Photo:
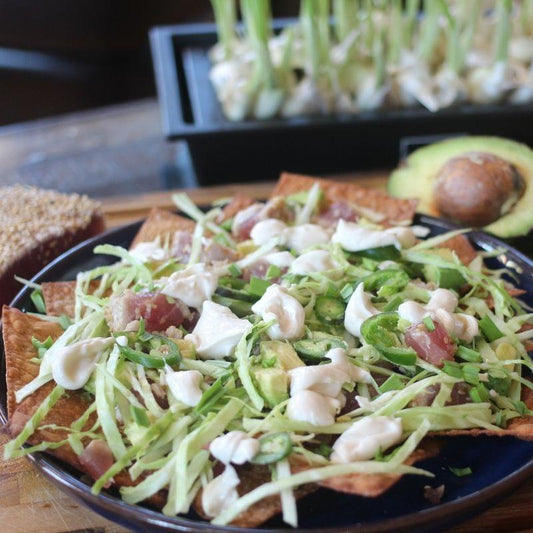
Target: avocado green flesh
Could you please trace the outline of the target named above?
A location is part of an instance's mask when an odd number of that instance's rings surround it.
[[[257,385],[259,393],[270,407],[274,407],[289,398],[288,390],[289,382],[287,373],[282,368],[258,368],[254,367],[251,369]]]
[[[533,226],[533,185],[533,155],[533,151],[527,146],[508,139],[493,137],[472,136],[474,137],[462,137],[446,140],[417,150],[410,155],[403,166],[394,171],[389,178],[388,190],[391,195],[401,198],[411,198],[415,197],[419,199],[418,212],[439,216],[433,200],[433,190],[435,177],[443,165],[451,159],[472,151],[489,153],[501,158],[514,165],[525,181],[526,187],[523,195],[509,212],[482,229],[504,238],[527,234]]]
[[[284,370],[287,371],[300,366],[305,366],[293,347],[289,343],[273,340],[275,341],[266,341],[261,344],[260,353],[262,359],[267,359],[275,358],[275,366]]]

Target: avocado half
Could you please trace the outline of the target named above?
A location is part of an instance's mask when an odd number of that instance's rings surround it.
[[[509,211],[493,222],[483,227],[484,230],[504,238],[527,234],[533,226],[533,151],[526,145],[507,139],[495,137],[472,136],[449,139],[419,149],[412,153],[401,166],[392,173],[388,182],[388,190],[391,195],[401,198],[419,198],[418,212],[436,216],[442,216],[436,206],[434,191],[436,178],[441,168],[452,159],[473,152],[492,154],[511,164],[520,175],[525,186],[523,194]]]

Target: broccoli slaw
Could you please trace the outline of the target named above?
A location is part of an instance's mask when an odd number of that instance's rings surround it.
[[[113,245],[98,246],[94,252],[118,257],[118,262],[77,275],[75,313],[56,342],[34,339],[39,376],[16,393],[18,402],[52,380],[56,386],[20,432],[5,448],[5,458],[69,445],[81,458],[94,442],[102,442],[111,459],[91,489],[96,495],[125,470],[135,484],[119,488],[122,499],[133,505],[165,492],[164,514],[186,514],[194,503],[215,524],[228,524],[255,503],[270,495],[280,495],[283,520],[297,526],[296,488],[343,475],[393,473],[432,476],[431,472],[404,463],[430,432],[479,428],[495,433],[504,430],[512,419],[531,414],[520,394],[532,385],[524,375],[533,365],[524,345],[533,334],[528,326],[533,316],[510,293],[504,270],[491,270],[482,263],[488,252],[480,252],[465,266],[453,251],[441,245],[462,231],[427,238],[426,227],[384,227],[363,218],[324,224],[318,219],[324,195],[317,184],[311,190],[284,198],[282,216],[258,217],[243,240],[237,226],[261,204],[253,204],[223,222],[219,205],[204,214],[185,195],[175,195],[176,205],[197,223],[187,246],[177,250],[169,237],[141,243],[129,251]],[[87,412],[65,429],[68,439],[21,448],[58,400],[70,390],[86,391],[91,400]],[[272,478],[246,494],[239,494],[239,464],[268,465]],[[306,464],[296,472],[294,464]],[[164,309],[164,317],[153,311]]]

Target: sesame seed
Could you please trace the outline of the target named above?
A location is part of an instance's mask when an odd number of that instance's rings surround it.
[[[73,241],[74,236],[88,228],[95,217],[102,217],[99,203],[79,194],[65,194],[33,187],[15,186],[0,189],[0,276],[6,272],[13,263],[43,246],[47,248],[40,253],[48,259],[65,249],[63,240]]]

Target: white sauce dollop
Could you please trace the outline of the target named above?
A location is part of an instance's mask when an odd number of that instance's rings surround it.
[[[286,251],[277,251],[279,252],[274,252],[267,254],[264,258],[268,263],[276,266],[279,268],[289,268],[292,264],[294,262],[295,258],[290,252]]]
[[[344,325],[347,331],[356,337],[360,337],[360,327],[365,320],[379,313],[379,311],[372,305],[369,294],[364,291],[364,284],[360,283],[352,294],[346,308],[345,314]]]
[[[322,272],[334,269],[338,266],[331,257],[328,251],[322,250],[312,250],[301,255],[294,260],[290,268],[290,272],[299,275],[305,275],[316,272]]]
[[[250,235],[254,245],[261,246],[265,244],[275,237],[280,238],[280,244],[284,244],[286,239],[285,236],[285,230],[287,229],[287,225],[282,221],[277,219],[269,218],[258,222],[253,226]]]
[[[289,399],[286,410],[286,415],[289,419],[309,423],[315,426],[326,426],[335,423],[335,414],[342,407],[341,400],[323,395],[317,392],[310,390],[301,390]]]
[[[180,299],[188,306],[199,309],[205,301],[210,300],[217,287],[218,277],[214,272],[208,271],[204,263],[199,263],[188,267],[183,270],[175,272],[167,279],[161,291],[165,295]]]
[[[401,419],[397,419],[392,417],[380,416],[376,417],[366,417],[354,422],[350,428],[341,434],[333,446],[333,452],[331,456],[331,461],[335,463],[347,463],[357,461],[365,461],[373,458],[379,450],[384,451],[401,440],[402,434],[402,426]]]
[[[249,332],[252,326],[247,320],[238,318],[229,308],[210,301],[205,301],[202,308],[201,316],[192,333],[186,336],[185,339],[190,341],[195,345],[196,351],[202,359],[220,359],[229,356],[244,334]]]
[[[427,236],[427,228],[419,226],[407,227],[400,226],[388,228],[383,230],[377,230],[366,227],[353,222],[348,222],[341,219],[338,223],[332,241],[340,244],[345,250],[354,252],[384,246],[393,245],[399,249],[412,247],[417,241],[416,236]]]
[[[65,389],[70,390],[77,390],[82,388],[86,384],[95,368],[97,362],[103,352],[115,343],[115,338],[108,338],[97,337],[83,340],[82,340],[58,349],[51,360],[51,370],[54,381]]]
[[[312,246],[320,245],[329,243],[331,239],[331,232],[321,226],[314,224],[303,224],[287,228],[284,233],[287,246],[300,254]]]
[[[216,477],[203,488],[202,495],[202,506],[205,513],[210,517],[216,517],[226,508],[238,499],[238,493],[236,489],[240,482],[237,474],[234,468],[230,466],[226,466],[224,472],[220,475]]]
[[[471,342],[475,336],[479,335],[479,327],[477,319],[470,315],[462,313],[453,313],[458,305],[458,298],[453,292],[446,289],[439,288],[431,292],[431,296],[429,302],[425,306],[417,302],[409,300],[401,304],[398,308],[398,313],[400,317],[414,324],[420,323],[427,316],[437,321],[444,327],[449,334],[467,342]]]
[[[257,439],[250,437],[244,432],[235,430],[229,432],[214,439],[209,446],[209,450],[212,456],[223,463],[227,465],[231,463],[241,465],[253,459],[258,452],[260,447]]]
[[[303,390],[311,390],[320,394],[333,398],[337,398],[341,392],[342,387],[344,383],[363,382],[367,383],[370,382],[370,377],[367,371],[358,367],[350,362],[346,355],[345,349],[339,348],[334,348],[327,352],[326,357],[332,360],[330,364],[297,367],[288,372],[290,379],[290,395],[294,396]]]
[[[166,259],[167,255],[164,249],[161,247],[158,239],[155,239],[154,241],[138,243],[133,249],[129,251],[130,255],[135,258],[142,262],[155,261],[161,261]]]
[[[270,338],[274,340],[279,340],[286,339],[290,340],[298,338],[302,336],[304,332],[305,311],[301,304],[293,297],[286,292],[281,286],[275,284],[269,286],[259,301],[256,302],[251,308],[254,314],[261,316],[263,320],[267,321],[276,320],[276,323],[271,326],[267,332]]]
[[[368,372],[352,364],[347,357],[344,348],[334,348],[327,352],[326,357],[332,360],[330,364],[322,365],[297,367],[288,372],[291,384],[290,389],[291,397],[287,405],[286,414],[288,418],[309,423],[314,425],[321,426],[329,425],[335,423],[335,414],[344,406],[344,398],[341,394],[342,387],[345,383],[362,382],[370,383],[370,376]]]
[[[186,370],[182,371],[176,371],[168,372],[165,376],[166,382],[173,396],[179,401],[190,407],[196,406],[199,402],[202,396],[202,392],[200,385],[203,380],[202,374],[196,370]]]
[[[340,218],[335,231],[332,237],[332,242],[339,243],[345,250],[354,252],[364,250],[371,248],[381,247],[389,245],[393,245],[399,249],[401,246],[400,241],[394,233],[378,230],[371,229],[352,222],[348,222]]]

